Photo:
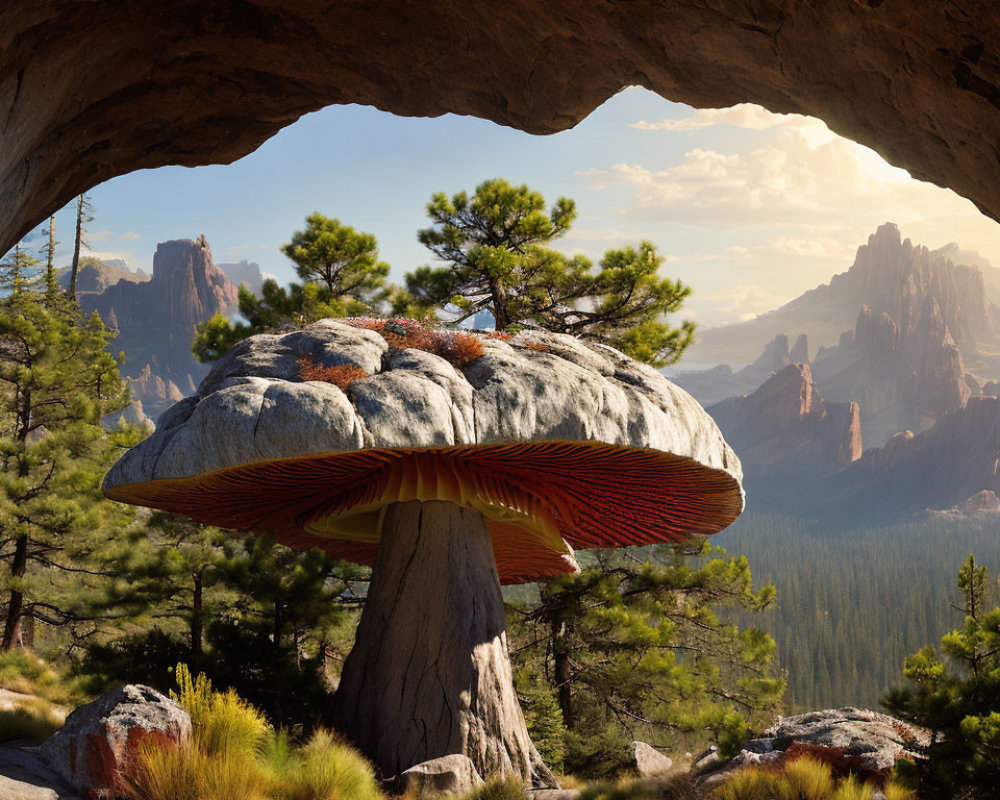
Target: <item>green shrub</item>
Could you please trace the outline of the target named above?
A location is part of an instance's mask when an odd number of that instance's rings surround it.
[[[74,665],[74,669],[85,689],[93,695],[99,695],[116,686],[131,683],[141,683],[166,693],[175,682],[173,664],[190,659],[190,646],[184,639],[170,635],[157,627],[138,634],[128,636],[109,642],[88,644],[82,658]]]

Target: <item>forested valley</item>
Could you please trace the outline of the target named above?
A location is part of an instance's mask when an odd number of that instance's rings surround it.
[[[834,524],[779,515],[748,512],[715,540],[733,554],[746,554],[758,585],[774,584],[778,593],[775,607],[749,620],[772,635],[778,645],[779,667],[787,672],[786,713],[847,705],[877,708],[887,689],[900,683],[905,658],[963,622],[955,576],[970,552],[995,575],[1000,564],[1000,540],[994,519],[917,519],[885,527],[840,528]]]

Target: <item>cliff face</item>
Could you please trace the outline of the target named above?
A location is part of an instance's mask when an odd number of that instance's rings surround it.
[[[810,492],[816,499],[817,511],[848,510],[859,518],[878,520],[892,519],[930,509],[948,509],[958,506],[984,490],[1000,494],[1000,398],[971,398],[966,406],[945,416],[932,428],[918,435],[908,431],[896,434],[883,447],[869,451],[847,468],[819,482]]]
[[[826,403],[814,383],[809,365],[792,363],[778,371],[752,394],[728,399],[707,409],[716,421],[726,439],[738,454],[744,466],[745,482],[750,503],[785,494],[801,483],[830,473],[858,459],[862,451],[862,436],[858,403]]]
[[[152,279],[141,283],[119,281],[99,294],[85,294],[80,297],[81,305],[88,311],[96,309],[106,321],[113,319],[120,333],[112,347],[125,352],[126,360],[122,373],[132,379],[133,395],[141,400],[146,413],[154,419],[180,395],[192,393],[208,368],[195,360],[190,351],[195,325],[206,320],[216,313],[229,311],[236,303],[236,289],[225,274],[215,266],[208,243],[201,237],[197,240],[175,240],[159,244],[154,257]]]
[[[813,365],[816,380],[828,397],[841,402],[856,401],[861,409],[865,442],[880,446],[895,432],[906,429],[920,431],[930,427],[945,414],[963,407],[971,395],[961,355],[935,296],[923,296],[920,309],[915,302],[903,307],[906,322],[901,324],[886,311],[877,312],[868,305],[862,306],[854,331],[845,332],[838,347],[820,350]]]
[[[909,239],[902,241],[898,228],[893,223],[885,223],[858,249],[854,264],[848,272],[835,276],[830,283],[830,292],[858,305],[865,303],[877,316],[885,312],[896,322],[903,337],[913,333],[927,319],[927,303],[935,302],[939,317],[960,348],[974,348],[979,341],[993,336],[996,332],[987,301],[982,271],[978,268],[954,263],[947,258],[948,250],[933,252],[922,246],[914,246]]]

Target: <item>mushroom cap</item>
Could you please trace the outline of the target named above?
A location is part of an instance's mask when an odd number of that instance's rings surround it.
[[[332,556],[370,564],[377,554],[382,510],[392,501],[447,500],[478,509],[489,521],[501,583],[527,582],[578,570],[572,549],[644,545],[718,532],[736,519],[743,507],[740,464],[713,421],[694,399],[653,369],[605,346],[585,343],[570,336],[532,331],[507,339],[473,331],[484,353],[460,369],[442,357],[421,349],[392,347],[381,334],[352,320],[324,320],[288,334],[252,336],[236,345],[203,380],[197,393],[164,411],[155,433],[125,454],[106,475],[103,488],[109,498],[179,513],[218,526],[274,535],[278,541],[297,548],[320,547]],[[355,366],[355,379],[343,390],[333,383],[301,379],[303,359],[320,368]]]

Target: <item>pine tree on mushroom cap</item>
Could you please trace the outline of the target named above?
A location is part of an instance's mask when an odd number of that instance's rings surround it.
[[[426,209],[433,225],[418,232],[418,238],[446,267],[423,266],[406,276],[407,293],[396,296],[396,310],[422,314],[451,304],[460,309],[459,320],[486,311],[493,317],[498,331],[516,325],[606,341],[635,358],[658,366],[674,362],[693,340],[693,324],[685,321],[677,328],[664,321],[665,315],[676,312],[691,290],[679,282],[658,276],[664,260],[650,241],[606,252],[596,271],[592,262],[582,255],[567,256],[547,246],[568,231],[577,214],[574,201],[560,197],[546,215],[543,196],[524,185],[517,187],[498,177],[481,183],[471,198],[463,191],[449,198],[443,193],[435,194]]]

